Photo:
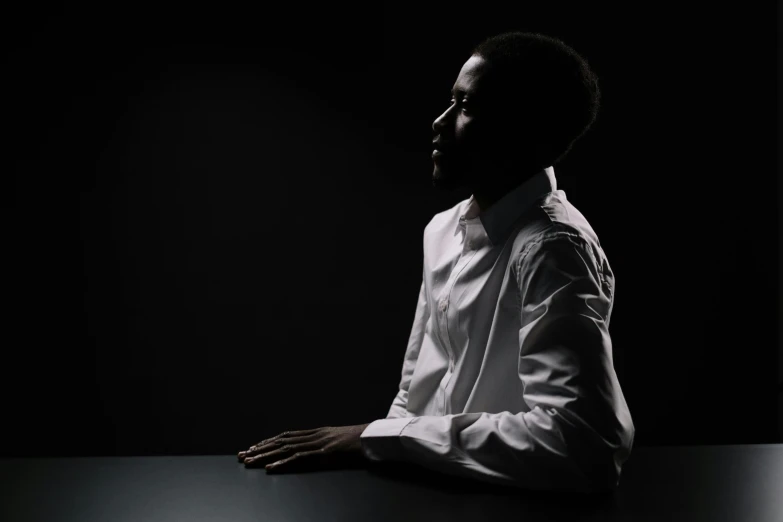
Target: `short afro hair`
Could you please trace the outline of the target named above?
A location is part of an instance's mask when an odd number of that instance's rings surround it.
[[[539,168],[557,164],[571,149],[573,144],[588,131],[596,119],[600,104],[600,94],[598,79],[584,58],[562,41],[552,37],[536,33],[516,32],[506,32],[485,39],[473,49],[472,55],[483,58],[487,67],[485,76],[495,99],[500,101],[506,111],[521,111],[525,129],[508,129],[511,135],[519,131],[533,132],[544,146],[535,160]],[[519,122],[506,118],[512,126]]]

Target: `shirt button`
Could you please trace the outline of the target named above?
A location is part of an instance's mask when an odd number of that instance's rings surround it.
[[[468,241],[467,244],[467,248],[469,249],[473,249],[473,243],[472,241]]]
[[[444,301],[441,301],[439,307],[440,305],[440,311],[445,311],[447,307],[447,303],[444,299]]]

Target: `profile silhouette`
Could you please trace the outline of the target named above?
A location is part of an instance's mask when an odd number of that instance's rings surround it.
[[[571,149],[573,144],[589,130],[597,115],[600,104],[600,92],[597,78],[586,61],[570,47],[558,39],[536,33],[508,32],[487,38],[475,47],[459,73],[451,93],[451,104],[433,123],[434,140],[432,184],[438,190],[451,190],[464,187],[471,189],[480,208],[485,209],[509,191],[542,169],[557,164]]]

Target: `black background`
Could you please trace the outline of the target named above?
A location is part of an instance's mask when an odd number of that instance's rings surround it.
[[[240,5],[19,6],[4,19],[4,170],[14,182],[5,235],[6,305],[2,373],[3,412],[2,451],[5,456],[229,454],[285,430],[366,423],[385,416],[396,392],[421,278],[422,231],[433,215],[470,196],[468,192],[437,194],[431,186],[431,123],[448,106],[449,91],[472,47],[486,36],[509,30],[537,31],[563,39],[587,59],[600,78],[604,102],[596,125],[555,169],[559,185],[597,231],[618,280],[611,328],[616,369],[636,427],[635,445],[781,443],[778,280],[779,254],[775,14],[727,7],[694,13],[650,3],[623,7],[494,8],[484,4],[411,9],[295,6],[267,11]]]

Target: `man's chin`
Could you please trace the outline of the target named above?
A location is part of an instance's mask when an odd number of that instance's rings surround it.
[[[432,184],[435,189],[449,191],[455,190],[464,186],[464,180],[457,173],[443,170],[436,166],[433,171],[432,178]]]

